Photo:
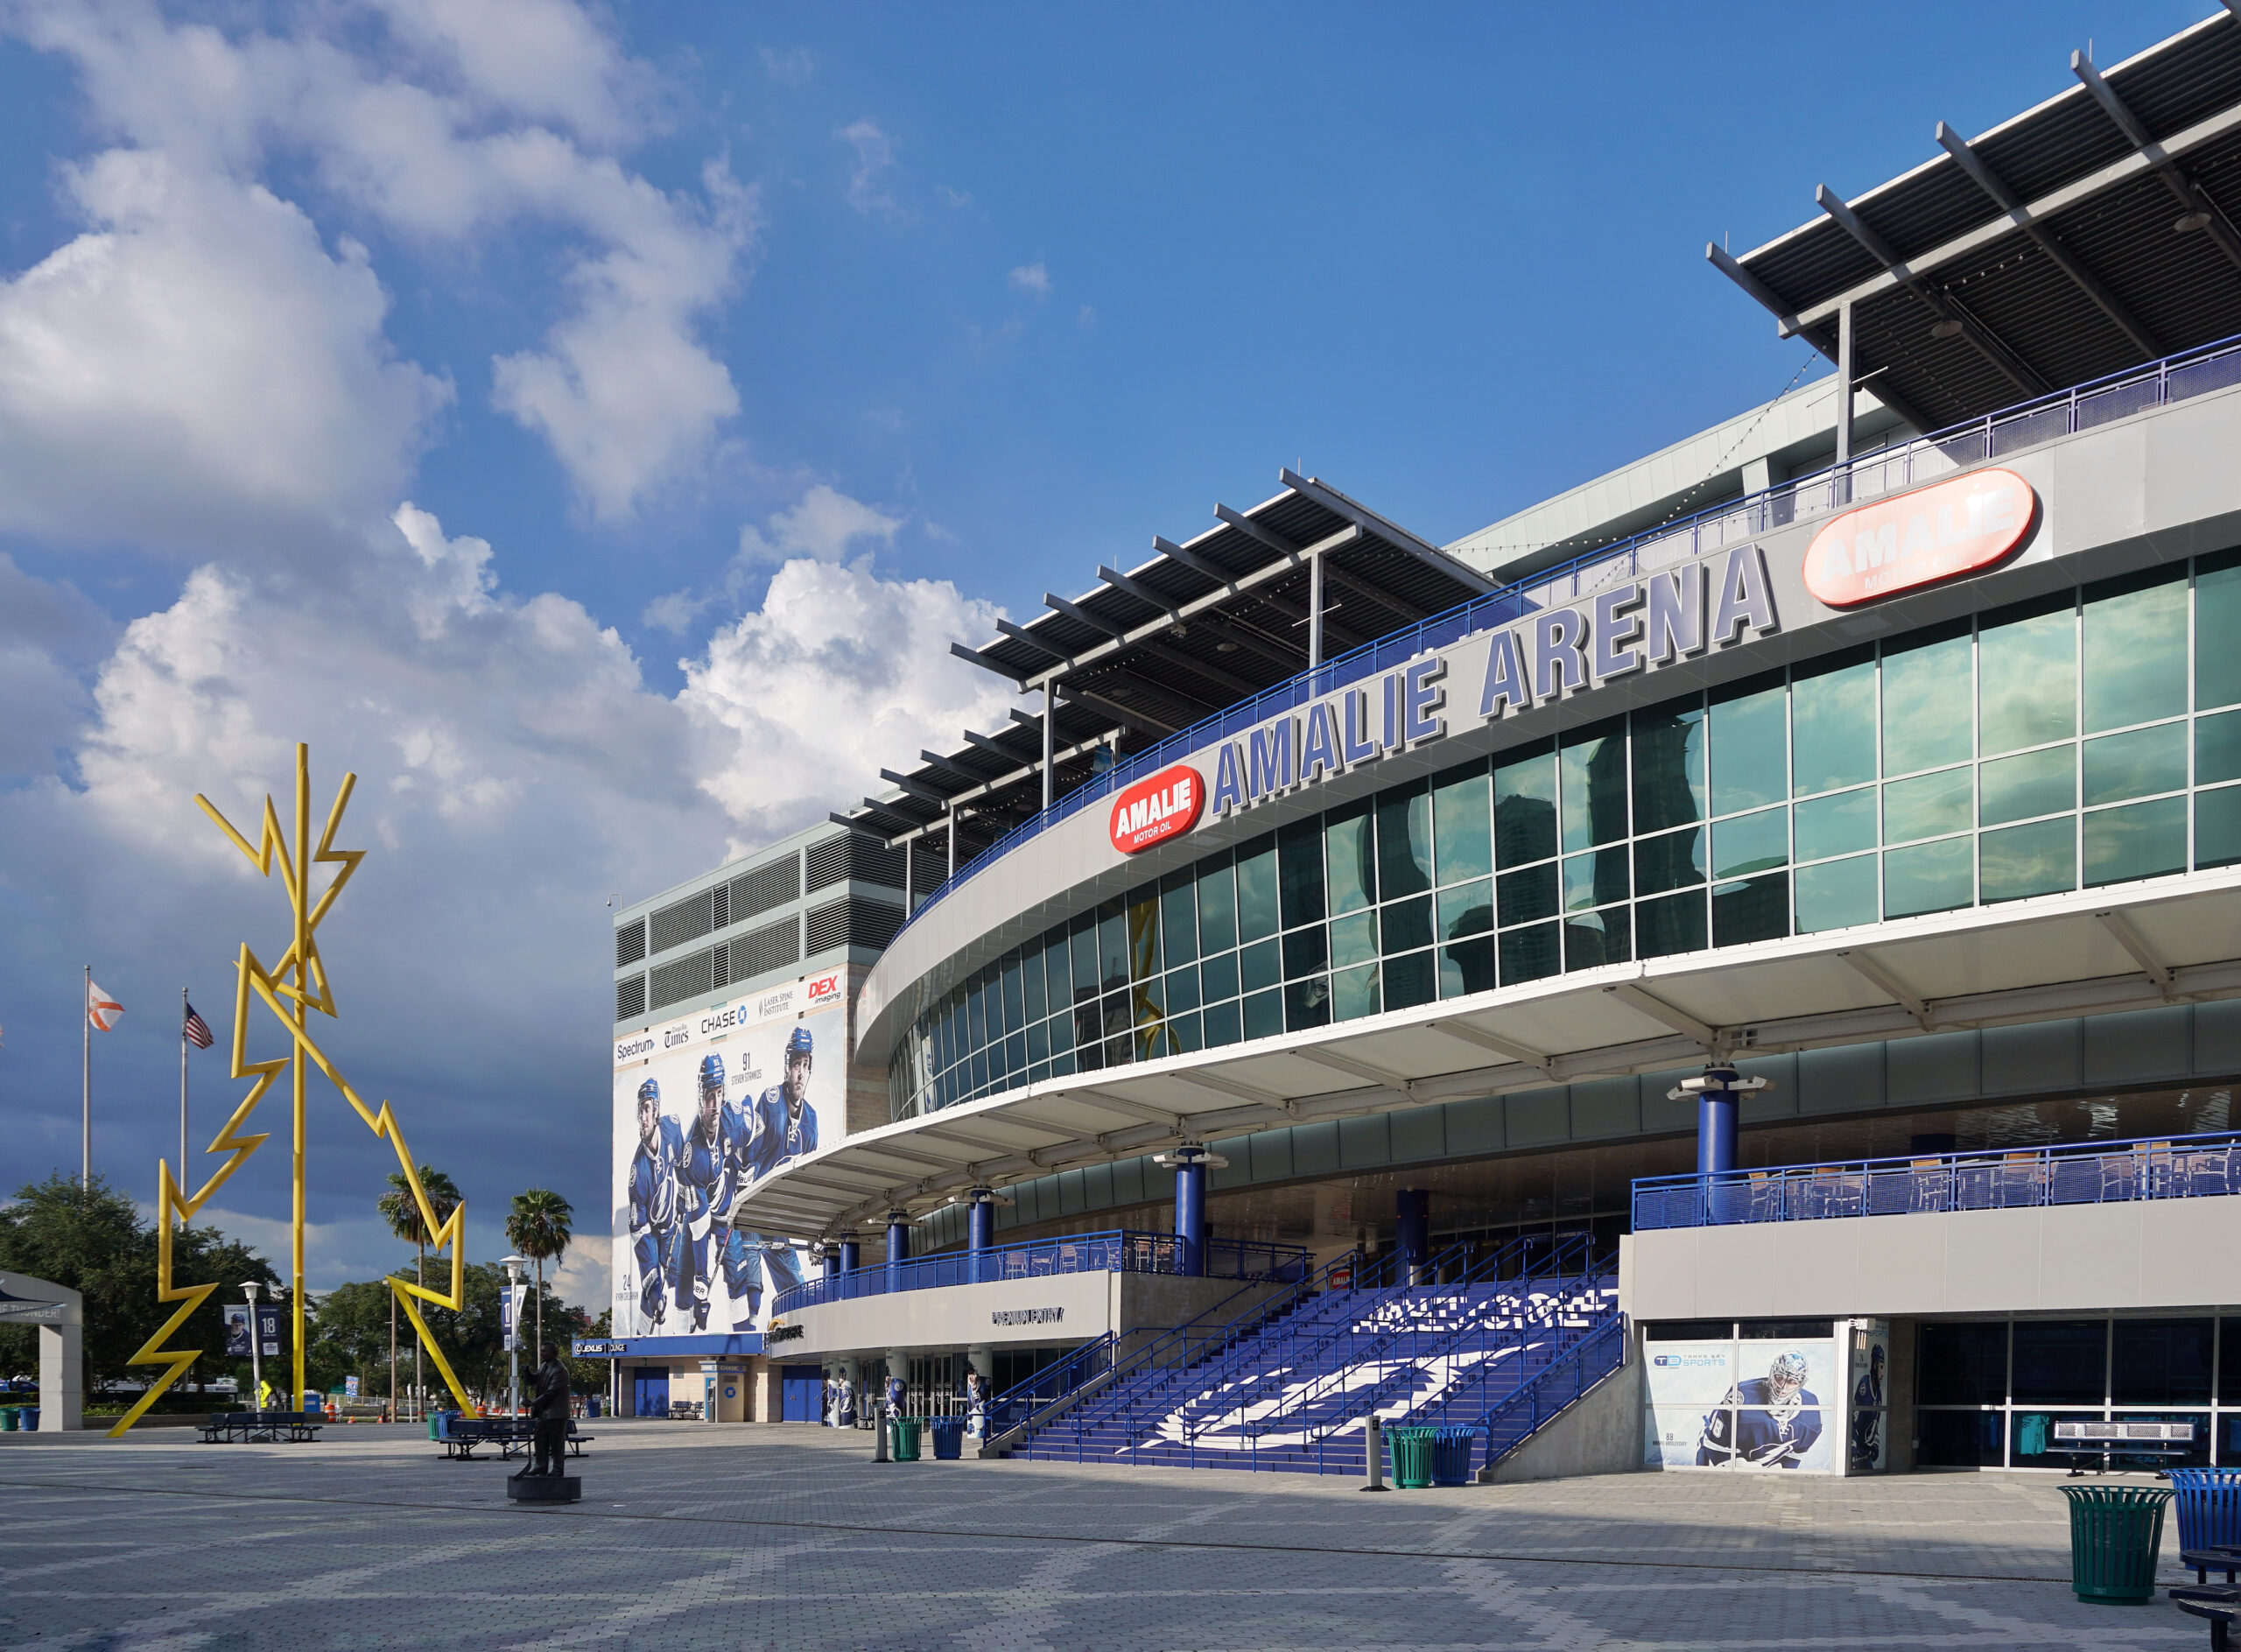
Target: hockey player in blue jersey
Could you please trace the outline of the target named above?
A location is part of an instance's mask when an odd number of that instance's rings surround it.
[[[749,1330],[759,1310],[762,1287],[762,1252],[755,1236],[741,1233],[730,1224],[727,1212],[748,1176],[753,1125],[743,1108],[725,1101],[726,1079],[722,1056],[713,1052],[702,1060],[699,1075],[699,1108],[685,1145],[679,1177],[680,1201],[692,1237],[688,1253],[691,1279],[678,1285],[680,1301],[690,1285],[695,1330],[706,1329],[716,1270],[720,1267],[732,1305],[733,1330]]]
[[[817,1115],[808,1099],[808,1086],[812,1065],[812,1037],[806,1028],[797,1024],[790,1033],[784,1047],[783,1083],[766,1089],[757,1102],[755,1133],[751,1150],[753,1179],[758,1180],[792,1160],[815,1153],[818,1144]]]
[[[629,1180],[629,1220],[639,1289],[638,1306],[649,1330],[657,1327],[666,1315],[668,1283],[676,1278],[684,1262],[685,1230],[678,1221],[677,1174],[683,1154],[683,1135],[677,1121],[661,1115],[658,1083],[650,1078],[640,1085],[636,1097],[639,1142],[632,1159]]]
[[[1707,1415],[1696,1462],[1701,1466],[1797,1468],[1824,1431],[1817,1396],[1803,1387],[1809,1369],[1802,1353],[1786,1351],[1774,1360],[1766,1377],[1746,1379],[1731,1388],[1722,1407]]]

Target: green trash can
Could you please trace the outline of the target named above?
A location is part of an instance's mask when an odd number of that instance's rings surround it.
[[[891,1444],[893,1459],[899,1462],[910,1462],[920,1460],[920,1436],[923,1419],[915,1417],[897,1416],[891,1419]]]
[[[2152,1599],[2165,1508],[2174,1494],[2170,1489],[2104,1486],[2061,1488],[2069,1503],[2074,1592],[2081,1600],[2122,1604],[2145,1604]]]
[[[1394,1485],[1401,1489],[1425,1489],[1432,1484],[1434,1428],[1410,1427],[1387,1431]]]
[[[0,1431],[17,1431],[18,1427],[18,1408],[14,1405],[0,1406]]]

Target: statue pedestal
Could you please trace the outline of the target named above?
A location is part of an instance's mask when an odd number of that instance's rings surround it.
[[[570,1503],[580,1500],[580,1478],[573,1475],[544,1475],[516,1474],[508,1478],[506,1484],[509,1501],[518,1503]]]

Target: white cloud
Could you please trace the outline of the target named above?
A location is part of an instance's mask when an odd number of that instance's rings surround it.
[[[815,56],[806,48],[796,48],[782,53],[767,46],[759,49],[759,56],[767,74],[774,81],[791,85],[804,84],[812,77],[815,67]]]
[[[719,581],[705,590],[672,592],[649,602],[641,617],[645,624],[683,636],[706,612],[723,605],[736,608],[759,569],[796,558],[830,561],[891,545],[904,519],[855,500],[821,482],[810,487],[794,506],[770,515],[762,525],[743,524],[740,531],[737,553]]]
[[[934,193],[945,205],[955,209],[961,209],[973,204],[973,198],[970,193],[946,185],[937,185]]]
[[[1077,318],[1078,327],[1085,331],[1094,331],[1099,321],[1099,313],[1092,306],[1084,304],[1079,308]]]
[[[1029,294],[1039,300],[1047,299],[1052,292],[1052,284],[1044,263],[1038,261],[1031,264],[1015,267],[1010,271],[1008,280],[1012,288]]]
[[[889,175],[896,165],[896,145],[892,137],[868,116],[835,130],[835,139],[848,144],[855,153],[847,189],[847,200],[861,214],[896,219],[904,215],[891,190]]]

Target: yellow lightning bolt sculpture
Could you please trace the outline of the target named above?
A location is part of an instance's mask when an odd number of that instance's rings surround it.
[[[293,1388],[299,1409],[306,1405],[305,1281],[306,1086],[309,1068],[316,1065],[376,1135],[390,1142],[438,1255],[449,1247],[453,1269],[447,1294],[390,1276],[389,1286],[462,1410],[474,1409],[422,1317],[415,1298],[457,1311],[464,1303],[463,1201],[439,1224],[389,1102],[372,1111],[309,1034],[306,1016],[314,1008],[332,1018],[338,1013],[316,942],[316,931],[366,853],[332,847],[356,778],[346,772],[315,849],[306,853],[311,833],[308,746],[296,745],[293,854],[270,795],[265,800],[260,840],[253,846],[200,793],[194,801],[260,872],[269,876],[277,856],[295,918],[292,941],[274,968],[268,970],[244,943],[240,953],[232,1044],[232,1077],[256,1081],[206,1152],[229,1155],[198,1191],[185,1196],[167,1162],[159,1162],[158,1300],[180,1305],[133,1357],[131,1363],[168,1367],[109,1432],[111,1438],[123,1435],[201,1353],[164,1346],[219,1284],[173,1284],[172,1222],[187,1222],[269,1137],[242,1134],[262,1099],[285,1069],[291,1078],[292,1106],[292,1211]],[[255,1063],[247,1058],[247,1032],[251,994],[273,1013],[292,1040],[288,1056]],[[340,868],[314,905],[311,876],[314,863]]]

